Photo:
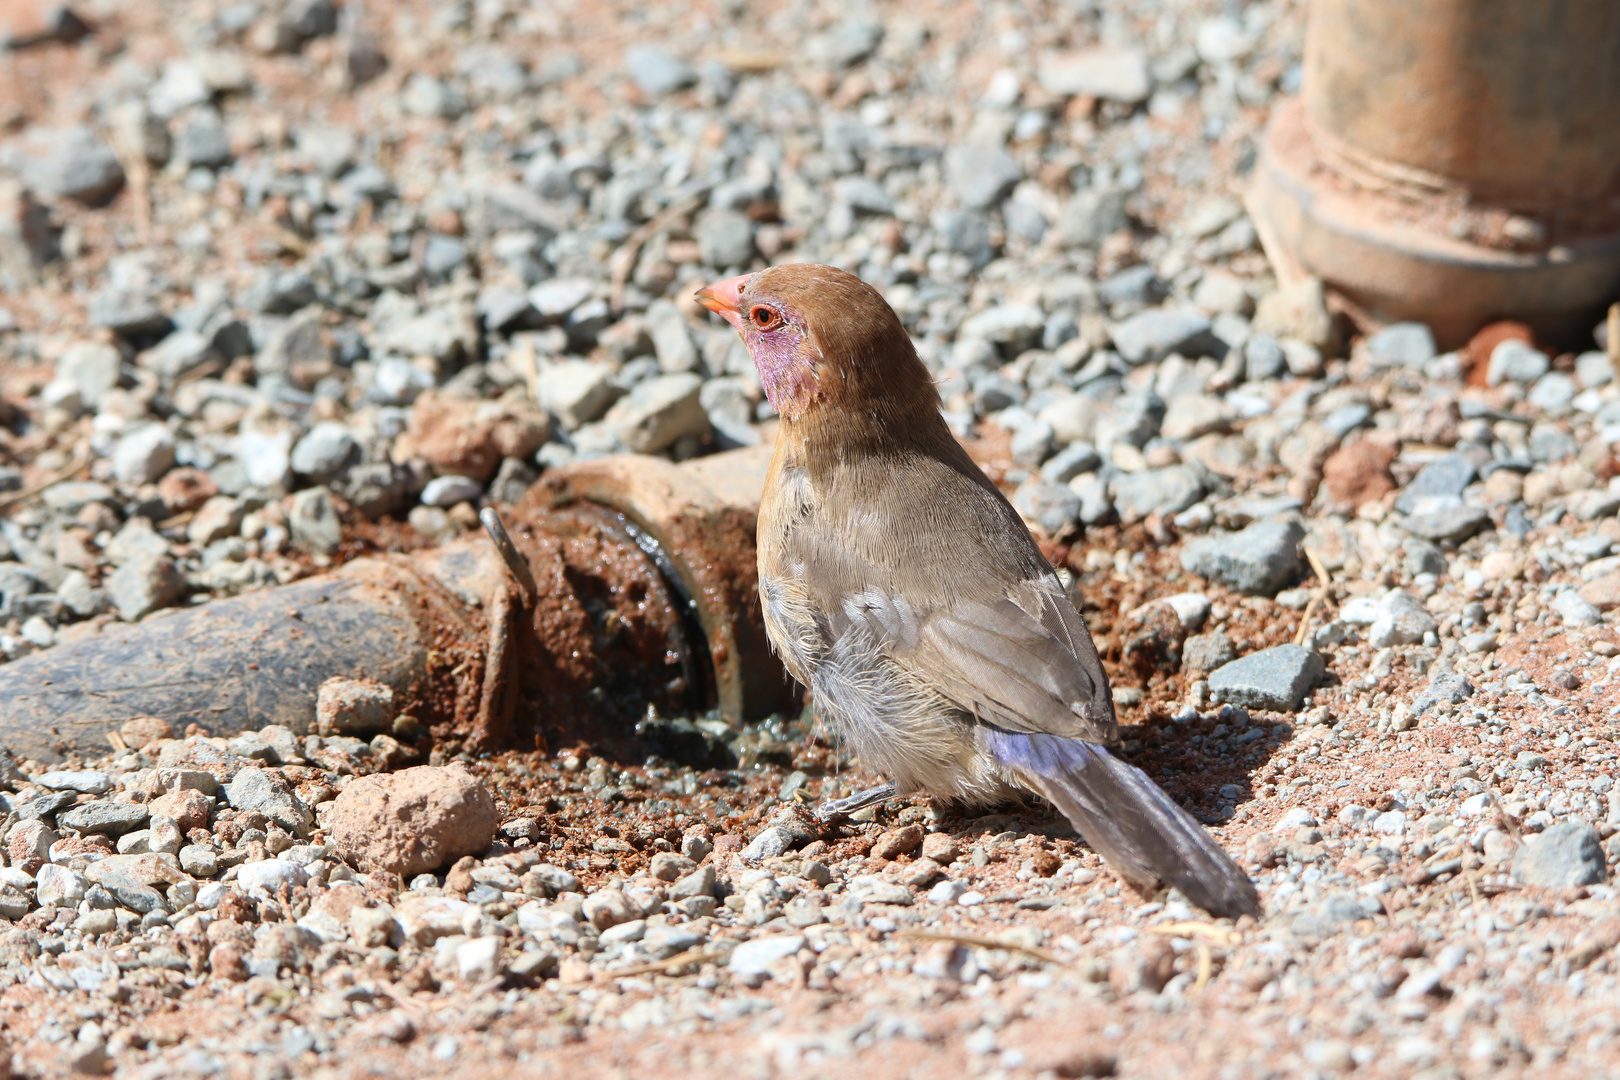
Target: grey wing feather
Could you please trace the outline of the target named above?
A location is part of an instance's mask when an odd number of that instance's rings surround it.
[[[1008,597],[981,603],[961,599],[945,609],[920,613],[904,598],[870,586],[832,608],[831,635],[840,638],[849,626],[860,626],[894,661],[914,673],[958,707],[1006,730],[1057,735],[1110,744],[1118,737],[1107,680],[1085,627],[1054,577],[1049,584],[1039,581],[1020,582]]]
[[[1056,735],[1104,743],[1116,742],[1118,735],[1106,677],[1082,624],[1077,636],[1060,616],[1057,634],[1011,599],[979,604],[961,603],[935,615],[923,629],[921,646],[911,659],[959,706],[1005,730]],[[1056,601],[1074,611],[1065,598]]]
[[[962,509],[951,529],[958,544],[953,551],[925,550],[917,561],[900,562],[895,544],[849,541],[862,533],[813,518],[802,520],[782,536],[782,561],[802,574],[811,609],[825,614],[821,630],[828,641],[839,640],[850,627],[859,627],[896,663],[958,707],[1004,729],[1113,743],[1118,735],[1107,678],[1083,621],[1013,510],[988,482],[896,485],[887,473],[864,478],[863,502],[892,502],[898,520],[929,520],[943,503]],[[925,497],[928,504],[901,513],[908,501]],[[947,566],[947,559],[970,564]]]

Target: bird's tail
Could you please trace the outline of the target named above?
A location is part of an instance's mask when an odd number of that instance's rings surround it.
[[[1139,769],[1112,756],[1106,749],[1080,740],[1049,735],[1013,733],[986,727],[980,729],[989,750],[1003,765],[1017,773],[1066,815],[1080,835],[1132,885],[1151,889],[1161,882],[1177,887],[1191,901],[1220,918],[1262,913],[1255,885],[1205,829]]]

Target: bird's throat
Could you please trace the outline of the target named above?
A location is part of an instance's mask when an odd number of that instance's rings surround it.
[[[752,356],[761,381],[761,386],[772,406],[779,414],[791,420],[797,420],[815,399],[821,387],[808,348],[790,338],[778,340],[768,339],[750,343]]]

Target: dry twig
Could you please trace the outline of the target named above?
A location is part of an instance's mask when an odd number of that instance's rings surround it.
[[[1298,646],[1303,646],[1308,636],[1311,619],[1317,608],[1328,600],[1330,581],[1328,573],[1318,557],[1309,547],[1301,546],[1318,580],[1318,587],[1309,600],[1303,612],[1300,627],[1294,643]]]
[[[1237,930],[1202,922],[1177,922],[1148,928],[1148,932],[1161,935],[1201,940],[1228,948],[1236,947],[1243,941],[1243,935]]]
[[[15,492],[0,498],[0,511],[6,510],[41,493],[45,490],[72,477],[90,464],[92,455],[86,447],[69,465],[48,478],[20,491]]]
[[[1606,351],[1616,377],[1620,379],[1620,301],[1611,305],[1607,313],[1606,330]]]
[[[619,978],[647,974],[668,972],[690,965],[698,965],[719,959],[719,954],[698,948],[682,952],[662,960],[648,962],[621,969],[609,970],[602,973],[604,978]]]
[[[920,940],[945,941],[972,947],[1003,950],[1021,953],[1046,963],[1061,964],[1060,960],[1052,954],[1040,949],[986,936],[907,928],[901,931],[902,936]]]
[[[611,305],[615,314],[622,312],[624,287],[644,245],[650,238],[680,217],[697,209],[707,194],[707,190],[694,193],[666,207],[633,231],[611,259]]]

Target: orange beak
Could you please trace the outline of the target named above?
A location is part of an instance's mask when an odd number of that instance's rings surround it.
[[[713,283],[695,294],[695,298],[700,305],[720,316],[740,331],[741,327],[741,312],[738,302],[752,275],[746,274]]]

